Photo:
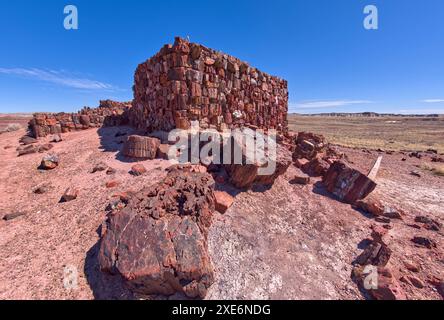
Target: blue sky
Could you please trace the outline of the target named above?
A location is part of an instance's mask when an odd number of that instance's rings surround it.
[[[368,111],[406,113],[444,113],[444,0],[346,0],[192,1],[115,1],[95,0],[70,2],[58,0],[32,1],[17,0],[0,2],[0,112],[75,111],[86,105],[96,106],[99,99],[131,100],[133,75],[137,65],[156,53],[164,44],[174,42],[174,36],[189,36],[191,40],[236,56],[266,72],[289,80],[290,111],[303,113]],[[77,5],[79,13],[79,30],[66,31],[63,27],[63,7],[69,4]],[[364,7],[370,4],[376,5],[379,12],[379,30],[367,30],[363,28]]]

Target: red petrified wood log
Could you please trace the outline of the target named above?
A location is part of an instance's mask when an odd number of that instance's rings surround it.
[[[360,172],[349,165],[342,161],[337,161],[332,164],[323,178],[323,182],[327,190],[336,196],[342,201],[353,204],[358,200],[364,198],[372,192],[376,188],[376,183]]]
[[[207,289],[213,282],[213,270],[207,250],[207,236],[215,206],[213,190],[214,181],[209,174],[182,170],[179,166],[171,169],[166,178],[158,184],[142,190],[129,199],[125,208],[111,212],[107,221],[100,248],[99,259],[101,270],[115,274],[121,275],[126,283],[134,292],[142,294],[156,294],[171,295],[177,292],[181,292],[192,298],[205,297]]]

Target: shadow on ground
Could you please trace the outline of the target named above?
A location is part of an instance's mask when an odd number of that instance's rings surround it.
[[[126,289],[120,276],[114,276],[106,274],[100,271],[98,259],[98,254],[100,246],[100,239],[87,253],[85,263],[84,271],[89,285],[93,292],[94,298],[98,300],[134,300],[135,298],[131,292],[127,289]]]
[[[124,142],[125,142],[128,135],[135,134],[136,132],[133,128],[126,126],[121,126],[117,127],[102,127],[97,131],[100,139],[100,149],[104,152],[117,152],[116,157],[115,155],[116,160],[123,162],[128,163],[138,162],[138,160],[129,158],[123,155],[122,151]]]
[[[325,186],[323,185],[322,181],[317,181],[313,186],[313,190],[312,188],[313,193],[324,196],[330,199],[341,202],[347,204],[347,203],[342,201],[326,190]],[[358,212],[365,217],[370,219],[374,217],[371,214],[352,206],[353,210],[354,208],[356,212]]]

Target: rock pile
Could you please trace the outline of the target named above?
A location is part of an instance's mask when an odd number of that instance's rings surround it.
[[[290,135],[290,141],[284,144],[289,145],[289,148],[292,152],[293,160],[296,166],[301,169],[310,176],[315,177],[319,177],[324,176],[332,163],[336,160],[342,159],[342,155],[336,153],[334,149],[330,147],[324,137],[324,136],[306,132],[300,132],[295,135]]]
[[[121,275],[128,286],[136,293],[147,295],[155,294],[170,295],[179,292],[191,298],[205,298],[207,288],[213,283],[213,270],[207,250],[207,237],[215,205],[213,190],[214,180],[206,173],[193,172],[177,166],[171,169],[165,179],[160,183],[142,190],[128,198],[123,208],[115,205],[110,208],[118,208],[110,213],[103,232],[99,255],[99,261],[102,271]]]
[[[176,37],[174,45],[166,45],[154,56],[144,63],[139,65],[135,74],[134,97],[133,108],[130,115],[130,121],[136,128],[151,131],[158,130],[169,131],[174,128],[189,129],[191,120],[198,120],[201,128],[214,128],[218,129],[248,126],[286,131],[287,127],[288,93],[286,81],[269,75],[254,68],[236,58]]]
[[[299,132],[295,139],[295,149],[293,155],[293,159],[299,159],[304,158],[310,160],[315,159],[321,153],[325,152],[327,145],[324,136],[306,132]]]
[[[106,100],[104,101],[100,101],[100,106],[97,108],[91,108],[87,107],[76,113],[59,113],[55,114],[49,113],[37,113],[33,115],[33,119],[30,120],[29,125],[30,132],[35,138],[44,137],[50,134],[58,134],[72,131],[89,129],[89,128],[105,126],[114,126],[128,123],[128,111],[131,107],[131,102],[123,103]]]

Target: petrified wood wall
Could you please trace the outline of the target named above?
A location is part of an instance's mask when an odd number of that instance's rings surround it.
[[[100,106],[97,108],[92,108],[86,107],[76,113],[37,113],[33,115],[33,119],[30,120],[29,125],[30,131],[35,138],[44,137],[50,134],[54,134],[86,129],[95,127],[120,125],[128,123],[128,112],[131,107],[131,102],[122,103],[109,100],[100,101]]]
[[[238,127],[245,125],[253,128],[276,129],[282,132],[287,131],[288,94],[287,81],[264,73],[231,56],[176,37],[174,45],[166,45],[153,57],[138,66],[135,75],[134,96],[133,107],[130,114],[130,121],[136,128],[149,131],[158,130],[168,131],[174,128],[186,129],[190,128],[190,121],[198,120],[201,128],[212,128],[219,129]]]

